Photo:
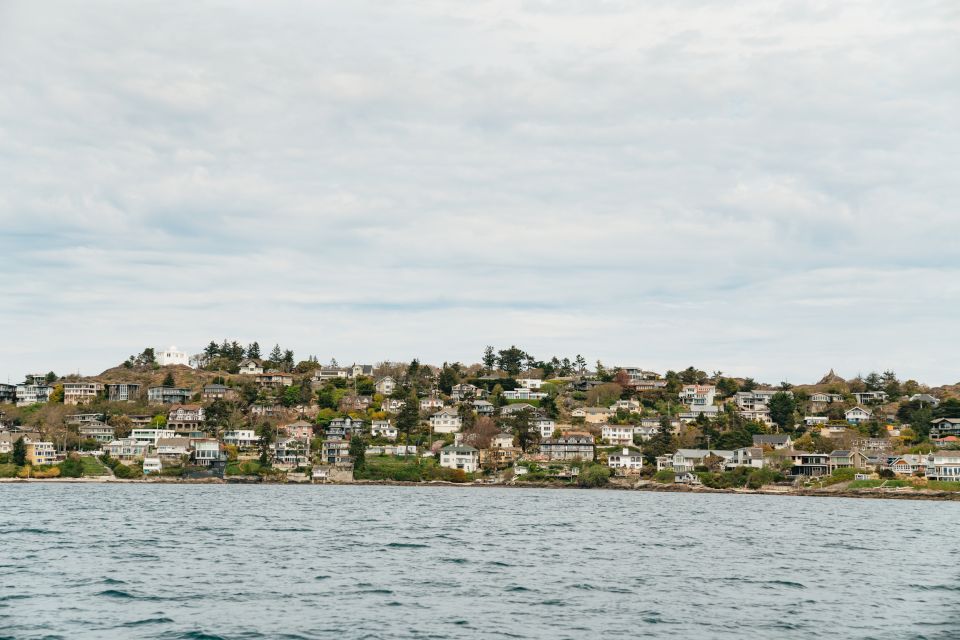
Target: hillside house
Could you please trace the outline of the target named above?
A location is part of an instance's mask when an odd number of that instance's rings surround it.
[[[86,381],[84,382],[67,382],[63,383],[63,401],[65,405],[78,405],[93,401],[104,392],[104,384],[94,381]]]

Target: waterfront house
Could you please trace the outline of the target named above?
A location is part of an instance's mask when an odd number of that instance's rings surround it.
[[[112,457],[124,462],[128,462],[143,458],[150,448],[151,444],[131,438],[116,439],[103,447],[103,450]]]
[[[549,460],[580,460],[593,461],[595,452],[595,446],[593,436],[584,432],[568,432],[557,438],[547,438],[540,441],[540,452]]]
[[[167,428],[179,433],[194,433],[202,430],[204,426],[205,416],[205,411],[202,406],[194,404],[186,404],[182,405],[176,405],[172,407],[168,415],[167,424]]]
[[[222,439],[225,444],[235,446],[239,448],[247,448],[255,446],[259,443],[259,439],[256,435],[254,429],[231,429],[223,432]]]
[[[144,475],[160,474],[163,469],[161,458],[154,456],[148,456],[144,458],[142,467]]]
[[[295,468],[308,463],[307,453],[307,445],[304,440],[293,438],[281,438],[272,445],[273,460],[277,465],[288,468]]]
[[[725,469],[731,469],[737,467],[745,466],[755,468],[764,468],[764,451],[762,447],[745,447],[739,449],[733,450],[731,458],[725,462]]]
[[[695,467],[703,465],[706,457],[722,458],[724,466],[734,457],[734,452],[729,450],[697,449],[679,449],[673,454],[669,454],[657,457],[657,470],[672,469],[678,474],[694,471]]]
[[[792,475],[810,476],[812,477],[829,475],[830,458],[829,454],[823,453],[815,453],[792,450],[783,452],[790,458],[793,465],[790,471]]]
[[[854,425],[858,425],[871,419],[872,415],[870,411],[863,408],[864,407],[857,406],[846,411],[844,415],[845,418],[848,423]]]
[[[639,449],[629,447],[625,447],[607,455],[607,466],[612,469],[619,475],[632,475],[639,474],[643,466],[643,457]]]
[[[467,445],[449,445],[441,449],[440,454],[440,466],[445,468],[462,470],[466,473],[475,473],[479,468],[479,451],[474,447]]]
[[[927,463],[927,455],[923,454],[905,454],[895,457],[885,466],[897,475],[904,476],[921,475],[925,475]]]
[[[226,463],[226,454],[223,449],[222,445],[218,440],[210,438],[192,439],[191,462],[197,466],[213,467],[224,466]]]
[[[26,463],[33,466],[42,465],[49,465],[53,464],[57,461],[57,457],[55,447],[53,442],[28,440],[25,439],[24,443],[26,448]]]
[[[352,466],[353,462],[350,452],[350,441],[338,438],[332,438],[324,441],[322,447],[322,458],[324,462],[329,465],[340,466]]]
[[[67,382],[63,383],[63,403],[66,405],[78,405],[93,401],[104,392],[104,384],[94,381],[85,381],[83,382]]]
[[[793,446],[793,441],[790,435],[786,434],[758,434],[752,436],[753,443],[754,447],[770,447],[776,450],[785,449],[789,449]]]
[[[159,438],[155,444],[155,454],[161,461],[176,464],[181,463],[183,459],[189,456],[191,451],[191,442],[189,438],[179,437],[170,437],[168,438]]]
[[[927,461],[925,475],[928,480],[954,482],[960,482],[960,450],[938,450],[927,455]]]
[[[430,416],[429,423],[434,432],[443,434],[459,432],[462,426],[462,420],[457,412],[451,408],[446,408]]]
[[[863,469],[867,467],[866,458],[861,452],[854,450],[834,450],[829,455],[828,465],[831,473],[836,469],[845,468],[850,468]]]

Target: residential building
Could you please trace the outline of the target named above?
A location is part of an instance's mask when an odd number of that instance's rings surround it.
[[[366,431],[366,424],[364,420],[356,419],[349,417],[335,419],[331,421],[325,429],[325,434],[327,438],[344,439],[352,435],[363,435]]]
[[[225,466],[227,458],[222,445],[218,440],[210,438],[192,439],[191,462],[197,466]]]
[[[927,460],[925,473],[927,480],[956,482],[960,482],[960,450],[937,450],[932,453],[927,455]]]
[[[738,408],[744,410],[754,410],[760,407],[768,407],[773,396],[777,393],[782,392],[792,396],[792,391],[783,391],[775,389],[757,389],[751,391],[737,392],[734,397],[735,402]]]
[[[939,439],[948,436],[960,436],[960,418],[938,418],[931,421],[931,426],[929,436],[932,439]]]
[[[292,374],[275,370],[271,370],[260,374],[255,375],[255,382],[262,388],[281,388],[293,385],[294,378]]]
[[[496,408],[491,402],[484,400],[474,400],[472,404],[478,416],[494,416]]]
[[[313,436],[313,424],[304,420],[300,420],[280,427],[281,432],[283,432],[290,438],[302,441],[309,441]]]
[[[202,396],[203,399],[209,401],[220,399],[221,400],[234,400],[237,396],[237,391],[234,389],[223,384],[215,383],[208,384],[203,387]]]
[[[499,433],[491,439],[490,448],[510,448],[514,446],[514,434],[507,432]]]
[[[392,395],[396,388],[396,381],[390,376],[386,376],[381,378],[375,382],[375,391],[383,396],[388,396]]]
[[[852,394],[856,400],[857,404],[861,405],[870,404],[878,404],[888,402],[888,394],[883,391],[868,391],[866,392],[858,392]]]
[[[736,467],[746,466],[754,468],[764,468],[764,450],[760,447],[745,447],[733,451],[731,457],[726,463],[725,468],[730,469]]]
[[[607,461],[608,467],[615,470],[620,475],[632,475],[637,474],[642,470],[643,464],[643,457],[641,453],[638,449],[628,447],[624,447],[614,453],[608,454]]]
[[[0,404],[14,404],[16,401],[16,385],[13,385],[4,383],[0,385]]]
[[[843,402],[843,396],[840,394],[817,392],[810,395],[810,409],[814,412],[819,412],[825,410],[830,404]]]
[[[137,400],[142,386],[138,383],[109,383],[105,385],[106,396],[109,401],[114,402],[133,402]]]
[[[148,402],[156,404],[181,404],[189,402],[191,395],[190,389],[173,387],[158,386],[156,387],[149,387],[147,391],[148,395]]]
[[[521,387],[514,390],[504,391],[502,395],[505,400],[539,400],[547,397],[546,393],[535,391]]]
[[[322,459],[326,464],[338,466],[351,466],[353,461],[350,455],[350,441],[338,438],[332,438],[324,441],[322,447]]]
[[[928,456],[924,454],[905,454],[896,456],[885,466],[897,475],[905,476],[920,475],[925,475],[928,460]]]
[[[693,472],[697,466],[703,465],[706,458],[711,457],[723,458],[724,467],[734,458],[734,452],[729,450],[695,449],[679,449],[675,453],[657,457],[657,470],[671,469],[678,474]]]
[[[829,454],[823,453],[814,453],[794,450],[783,452],[791,459],[793,466],[790,471],[791,475],[797,475],[815,477],[827,475],[830,473],[830,458]]]
[[[155,446],[157,441],[164,438],[172,438],[176,435],[173,429],[143,428],[133,429],[128,439],[131,439],[137,442],[147,444],[151,446]]]
[[[462,420],[457,412],[450,408],[446,408],[430,416],[429,421],[430,426],[434,433],[438,433],[442,434],[459,432],[462,426]]]
[[[104,390],[104,384],[94,381],[86,381],[84,382],[67,382],[63,383],[63,402],[67,405],[77,405],[89,402],[95,400]]]
[[[488,397],[488,392],[484,389],[468,383],[460,383],[452,387],[451,394],[451,399],[454,401],[461,401],[467,399],[479,400]]]
[[[66,417],[67,424],[72,425],[81,425],[92,422],[100,422],[104,420],[105,416],[101,413],[86,413],[84,414],[73,414]]]
[[[793,444],[792,436],[785,434],[759,434],[752,437],[754,447],[770,447],[776,450],[783,449],[791,449]]]
[[[124,462],[129,462],[138,459],[143,458],[150,448],[151,444],[139,441],[132,438],[127,438],[114,440],[103,447],[103,450],[112,457]]]
[[[541,414],[537,414],[532,417],[532,427],[540,432],[541,439],[551,437],[556,429],[556,421],[553,419]]]
[[[753,408],[739,410],[738,413],[744,420],[756,422],[764,425],[767,427],[773,427],[773,422],[770,416],[770,410],[768,406],[764,405],[758,405]]]
[[[640,425],[633,428],[633,433],[643,441],[647,441],[660,432],[660,428],[659,425],[649,426]]]
[[[575,418],[583,418],[586,423],[593,424],[601,424],[607,422],[616,415],[616,412],[607,407],[587,407],[575,409],[571,412],[571,416]]]
[[[26,450],[26,462],[33,466],[54,464],[57,460],[56,450],[52,442],[44,441],[25,440]]]
[[[190,439],[181,437],[172,437],[168,438],[160,438],[156,441],[155,448],[155,455],[163,461],[175,464],[181,463],[184,458],[189,456],[191,451],[191,443]]]
[[[863,408],[864,407],[857,406],[846,411],[844,415],[847,422],[853,425],[858,425],[871,419],[872,415],[870,411]]]
[[[373,372],[374,370],[372,365],[353,364],[350,370],[350,378],[367,377],[373,377]]]
[[[312,378],[312,382],[321,382],[319,383],[338,378],[350,378],[350,370],[339,367],[328,366],[326,367],[321,367],[316,370]]]
[[[167,428],[173,430],[178,433],[190,433],[202,431],[205,425],[205,412],[202,406],[194,404],[185,404],[183,405],[174,405],[171,409],[168,415]]]
[[[16,386],[16,404],[18,407],[29,406],[35,404],[40,404],[47,403],[53,391],[53,387],[43,383],[24,383]]]
[[[475,473],[479,468],[479,451],[474,447],[467,445],[449,445],[441,449],[440,456],[440,466],[445,468],[462,470],[466,473]]]
[[[532,378],[518,378],[517,382],[521,388],[531,390],[533,391],[540,390],[544,382],[543,380]]]
[[[610,406],[610,410],[615,411],[640,412],[641,404],[638,400],[632,399],[620,399]]]
[[[601,438],[609,444],[622,445],[633,445],[634,427],[631,425],[604,425],[601,430]]]
[[[810,427],[816,426],[825,425],[829,422],[829,418],[825,416],[804,416],[804,422],[805,426]]]
[[[444,407],[444,403],[442,399],[435,395],[431,395],[429,397],[421,399],[419,405],[421,411],[434,411],[442,409]]]
[[[821,436],[831,438],[844,437],[850,430],[850,422],[841,422],[837,423],[829,422],[826,424],[821,424],[819,428],[819,432]]]
[[[225,444],[236,446],[240,448],[247,448],[255,446],[259,443],[259,439],[253,429],[235,429],[223,432],[222,439]]]
[[[713,405],[714,400],[716,393],[716,387],[712,385],[685,385],[679,393],[680,400],[692,410]]]
[[[172,346],[165,350],[157,350],[155,355],[157,363],[161,366],[178,365],[189,366],[189,360],[188,356],[185,352],[178,350],[176,346]]]
[[[280,438],[272,447],[274,461],[278,464],[287,467],[297,467],[308,464],[307,449],[307,443],[303,440],[292,438]]]
[[[144,475],[160,474],[163,470],[161,458],[155,456],[151,457],[149,456],[144,458],[143,463],[143,471]]]
[[[500,408],[500,414],[503,416],[515,415],[524,411],[528,411],[532,413],[537,413],[538,409],[532,405],[525,403],[517,403],[504,406]]]
[[[393,426],[390,420],[374,420],[371,424],[371,437],[381,437],[393,440],[397,439],[398,433],[397,427]]]
[[[940,403],[939,399],[929,394],[923,393],[917,393],[909,397],[909,402],[918,402],[924,406],[938,407]]]
[[[79,436],[83,439],[91,439],[101,443],[108,443],[113,440],[115,431],[113,427],[105,423],[98,421],[90,421],[79,426]]]
[[[261,375],[264,371],[261,361],[256,359],[244,359],[239,364],[239,369],[238,373],[242,375]]]
[[[857,438],[851,444],[852,448],[865,453],[870,452],[876,452],[881,453],[889,451],[891,447],[891,443],[889,439],[885,438]]]
[[[568,432],[557,438],[547,438],[540,441],[540,453],[546,456],[548,460],[586,460],[590,461],[594,460],[595,448],[593,436],[584,432]]]
[[[828,466],[831,473],[836,469],[845,468],[852,468],[863,469],[867,467],[865,456],[857,450],[834,450],[829,455]]]
[[[381,410],[391,413],[398,413],[406,404],[405,400],[393,398],[385,398],[381,404]]]

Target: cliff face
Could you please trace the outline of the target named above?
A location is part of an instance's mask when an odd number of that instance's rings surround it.
[[[832,367],[829,372],[821,378],[817,385],[842,384],[846,384],[847,381],[835,373]]]

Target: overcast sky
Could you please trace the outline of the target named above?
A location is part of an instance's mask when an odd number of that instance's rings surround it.
[[[0,249],[4,278],[0,324],[0,377],[16,382],[28,371],[97,373],[147,346],[177,345],[193,354],[212,338],[251,340],[343,362],[403,359],[478,361],[484,345],[519,346],[539,357],[568,356],[662,370],[690,366],[771,381],[813,382],[831,367],[846,377],[886,368],[933,385],[960,381],[960,4],[953,0],[786,1],[618,0],[259,2],[0,1]]]

